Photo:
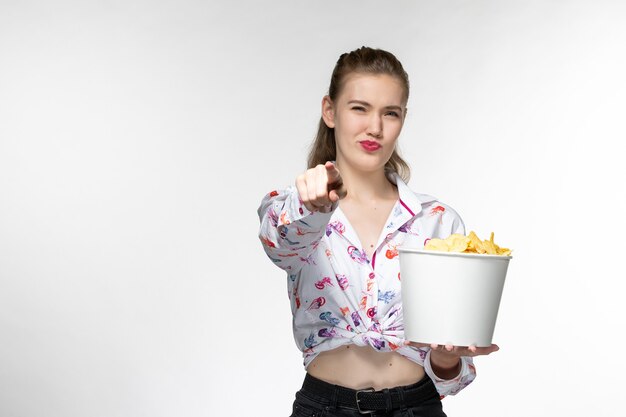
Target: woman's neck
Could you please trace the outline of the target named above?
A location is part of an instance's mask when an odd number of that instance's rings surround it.
[[[345,200],[361,204],[365,204],[385,200],[398,199],[397,189],[388,179],[383,168],[377,171],[365,172],[351,170],[349,167],[336,165],[341,175],[347,194]]]

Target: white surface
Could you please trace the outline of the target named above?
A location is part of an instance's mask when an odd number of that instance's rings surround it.
[[[623,159],[626,57],[626,3],[618,1],[341,1],[206,2],[202,1],[0,1],[0,416],[5,417],[229,416],[247,414],[246,404],[253,404],[255,416],[287,416],[304,374],[292,337],[285,275],[267,260],[257,239],[256,209],[264,192],[291,183],[304,167],[306,150],[318,123],[321,99],[338,55],[365,44],[396,52],[411,76],[408,119],[400,139],[401,149],[414,170],[410,186],[450,204],[479,236],[494,231],[496,241],[515,249],[493,339],[502,350],[476,361],[478,376],[472,385],[444,405],[449,416],[609,416],[621,408],[626,368],[621,349],[626,318],[621,257],[626,213]]]
[[[399,257],[401,272],[403,319],[406,338],[411,341],[444,345],[486,347],[491,346],[507,270],[511,257],[457,253],[437,252],[399,248]]]

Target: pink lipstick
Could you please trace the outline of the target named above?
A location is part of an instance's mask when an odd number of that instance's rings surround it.
[[[381,146],[379,143],[373,141],[369,141],[367,140],[365,141],[361,141],[360,143],[361,145],[366,151],[371,152],[378,150]]]

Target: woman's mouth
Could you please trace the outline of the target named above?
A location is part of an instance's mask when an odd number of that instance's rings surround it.
[[[367,141],[361,141],[360,143],[361,145],[366,151],[371,152],[378,150],[381,146],[379,143],[373,141],[369,141],[365,140]]]

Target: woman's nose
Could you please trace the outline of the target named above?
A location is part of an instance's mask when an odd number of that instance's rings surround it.
[[[367,134],[371,135],[375,137],[379,137],[382,133],[382,122],[381,118],[376,115],[372,115],[374,116],[370,117],[367,129]]]

